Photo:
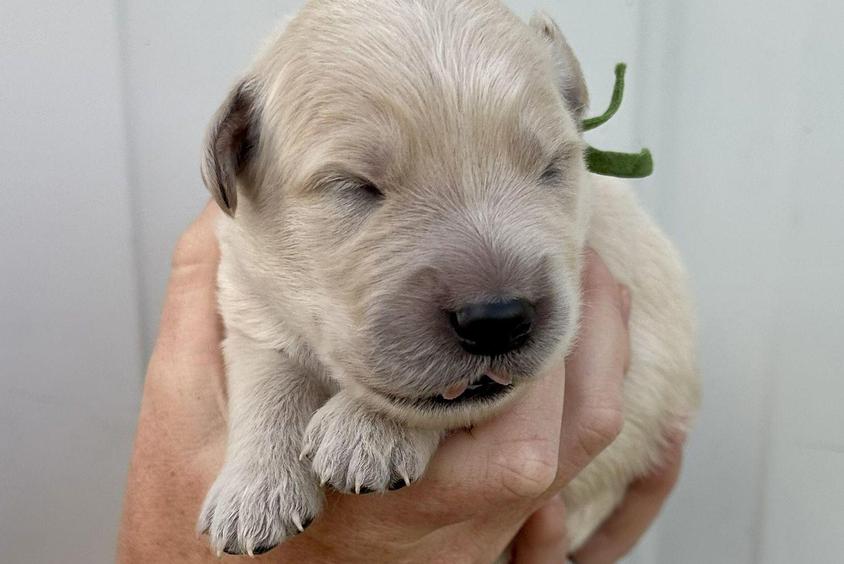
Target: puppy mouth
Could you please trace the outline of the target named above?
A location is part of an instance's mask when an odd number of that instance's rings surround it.
[[[460,406],[481,406],[495,403],[509,394],[515,387],[512,376],[499,372],[486,371],[473,379],[463,380],[448,387],[438,394],[431,396],[414,398],[392,394],[383,394],[383,396],[394,404],[424,409],[446,410]]]
[[[510,391],[513,387],[512,378],[509,374],[496,373],[490,371],[470,382],[465,381],[454,384],[436,396],[427,398],[426,402],[444,406],[450,406],[459,405],[471,402],[486,402],[494,400]]]

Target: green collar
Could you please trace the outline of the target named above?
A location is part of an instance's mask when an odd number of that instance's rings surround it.
[[[626,153],[605,151],[599,150],[591,146],[587,146],[585,156],[587,167],[591,172],[601,175],[625,178],[645,178],[653,173],[653,160],[649,149],[643,149],[638,153]],[[616,79],[609,107],[604,114],[591,118],[585,119],[582,123],[582,128],[584,132],[597,128],[611,119],[619,109],[623,98],[624,88],[624,78],[626,70],[626,64],[620,62],[615,68]]]

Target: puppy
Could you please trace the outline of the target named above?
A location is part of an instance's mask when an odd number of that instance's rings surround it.
[[[259,554],[303,530],[321,510],[321,485],[352,493],[391,490],[419,479],[446,429],[465,426],[490,416],[517,399],[548,363],[557,363],[570,350],[578,327],[584,248],[593,246],[634,297],[630,322],[631,362],[625,385],[625,422],[619,438],[565,489],[572,546],[580,544],[621,499],[628,483],[658,464],[666,436],[689,420],[697,404],[692,313],[679,258],[624,185],[586,172],[580,126],[589,99],[579,65],[555,23],[540,14],[527,25],[494,0],[311,0],[268,46],[222,105],[210,128],[202,170],[205,183],[227,216],[220,224],[219,304],[227,333],[223,346],[229,385],[230,432],[226,461],[205,502],[198,525],[218,552]]]

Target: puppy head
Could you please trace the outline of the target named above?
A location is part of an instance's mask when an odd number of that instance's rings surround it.
[[[341,385],[354,388],[389,411],[419,425],[459,425],[486,415],[503,405],[549,361],[565,353],[577,325],[581,252],[587,220],[582,187],[586,177],[578,125],[588,99],[579,66],[555,24],[540,15],[528,27],[498,3],[479,0],[393,2],[324,0],[310,2],[267,49],[222,107],[210,130],[203,175],[214,197],[246,236],[264,279],[262,290],[288,321]]]

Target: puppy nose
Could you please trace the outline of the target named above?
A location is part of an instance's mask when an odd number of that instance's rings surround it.
[[[451,323],[464,350],[472,354],[484,356],[492,356],[501,355],[519,348],[525,344],[531,332],[535,316],[535,310],[531,303],[524,299],[508,299],[493,302],[469,304],[450,314]]]

